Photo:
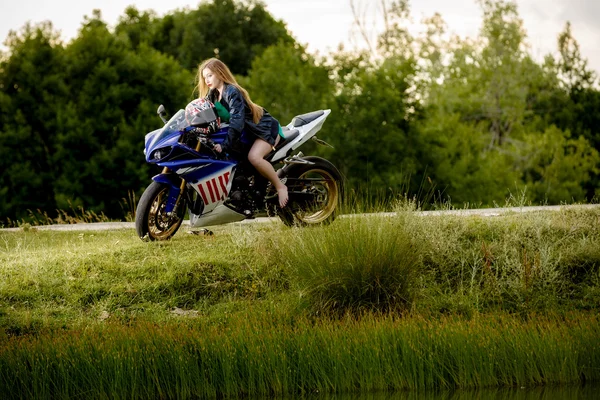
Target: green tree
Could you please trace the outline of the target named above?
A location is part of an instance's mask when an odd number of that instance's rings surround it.
[[[485,204],[489,205],[503,200],[510,189],[527,187],[532,201],[568,201],[581,198],[581,189],[590,182],[596,168],[593,164],[595,153],[584,151],[585,139],[571,139],[568,133],[551,127],[555,111],[569,103],[561,88],[555,65],[550,58],[541,66],[533,61],[527,51],[524,31],[514,2],[486,0],[481,2],[484,18],[480,37],[473,41],[453,40],[440,49],[448,61],[447,66],[434,63],[421,63],[426,69],[422,71],[426,112],[420,127],[425,145],[424,159],[437,186],[443,188],[453,201]],[[541,156],[530,162],[527,152],[533,151],[532,142],[541,147],[536,149],[538,153],[552,156]],[[567,178],[571,181],[560,190],[555,187],[560,178]],[[571,175],[554,173],[563,169],[573,171]],[[573,156],[582,158],[581,164],[575,164]]]
[[[133,6],[128,6],[125,11],[125,15],[119,18],[118,23],[115,28],[115,35],[120,36],[121,39],[128,42],[130,47],[136,49],[143,44],[151,44],[153,41],[154,32],[156,28],[158,18],[153,10],[140,11]]]
[[[473,60],[477,68],[477,75],[471,77],[472,82],[479,87],[480,104],[478,106],[482,117],[489,122],[492,135],[490,146],[501,145],[509,139],[515,128],[519,127],[524,117],[527,95],[527,81],[531,76],[530,68],[533,64],[525,50],[524,40],[526,36],[523,25],[514,2],[491,0],[481,0],[483,15],[483,25],[481,31],[482,49]]]
[[[350,185],[356,187],[369,187],[396,191],[413,189],[405,186],[410,176],[418,181],[417,173],[420,165],[418,158],[419,138],[412,122],[419,114],[419,107],[410,94],[415,71],[415,65],[413,59],[389,58],[379,65],[370,64],[365,68],[363,64],[368,63],[366,55],[356,56],[338,53],[334,73],[337,91],[332,108],[332,115],[327,132],[321,137],[336,147],[329,156],[346,177]]]
[[[56,182],[58,207],[64,208],[68,200],[114,217],[121,213],[121,202],[130,190],[139,193],[145,185],[149,172],[142,155],[144,134],[159,127],[160,122],[155,113],[156,107],[162,103],[169,109],[174,110],[183,106],[189,98],[192,91],[193,75],[172,59],[143,44],[135,50],[129,49],[129,43],[110,33],[98,12],[83,25],[79,36],[65,51],[70,62],[67,69],[68,83],[72,90],[69,102],[59,114],[58,149],[54,158],[61,166],[61,172]]]
[[[500,202],[508,196],[511,188],[519,187],[520,179],[520,173],[514,166],[514,158],[506,152],[489,148],[491,134],[487,130],[483,124],[463,120],[463,116],[458,113],[446,113],[434,112],[430,110],[418,128],[424,143],[422,158],[423,163],[427,166],[427,174],[434,183],[436,190],[443,200],[448,199],[456,205],[468,204],[472,206],[492,205],[496,202]]]
[[[250,92],[254,101],[263,106],[285,126],[294,116],[313,111],[330,107],[333,87],[329,77],[329,71],[325,66],[316,64],[316,60],[299,45],[291,46],[283,42],[270,47],[254,60],[244,85]]]
[[[551,126],[542,133],[534,132],[525,135],[525,145],[519,149],[521,156],[519,160],[521,164],[520,169],[523,174],[523,180],[527,188],[527,192],[535,199],[553,204],[564,202],[586,201],[586,186],[593,178],[594,174],[598,174],[598,165],[600,161],[599,152],[590,146],[589,142],[582,136],[571,138],[570,132],[564,132],[555,126]]]
[[[595,72],[589,69],[587,60],[583,58],[580,52],[578,43],[572,34],[570,23],[566,23],[565,30],[558,36],[558,46],[560,57],[555,65],[556,71],[562,83],[566,97],[555,103],[556,106],[552,113],[552,122],[564,130],[568,130],[576,137],[580,135],[587,139],[593,148],[600,152],[600,92],[597,85],[598,78]],[[600,196],[600,177],[596,172],[585,186],[587,199]]]
[[[173,56],[185,69],[194,69],[204,59],[216,56],[226,63],[234,74],[246,75],[251,66],[252,60],[270,46],[282,41],[290,45],[294,45],[294,40],[288,32],[283,22],[275,19],[265,8],[265,4],[257,0],[242,1],[236,0],[205,0],[200,3],[196,9],[177,11],[162,18],[157,18],[153,12],[140,12],[131,7],[126,10],[126,14],[120,21],[115,30],[117,34],[125,36],[134,47],[145,41],[160,52]]]
[[[0,219],[26,217],[28,210],[51,209],[55,207],[55,187],[54,182],[58,171],[53,159],[56,147],[57,122],[55,116],[63,104],[68,92],[64,74],[65,66],[64,49],[50,23],[43,23],[33,26],[28,24],[19,32],[11,32],[6,42],[9,56],[0,61],[0,171],[0,190],[2,201],[0,201]]]
[[[336,149],[318,149],[323,154],[330,158],[345,176],[349,187],[368,190],[372,194],[378,196],[385,192],[413,191],[417,189],[422,178],[422,168],[419,158],[421,144],[414,123],[419,117],[421,108],[415,91],[418,67],[412,47],[413,38],[404,27],[408,17],[408,2],[402,1],[389,3],[382,1],[385,29],[374,45],[366,28],[367,24],[355,7],[355,23],[369,46],[368,50],[361,52],[347,52],[342,48],[332,56],[328,66],[333,84],[332,114],[327,123],[327,130],[320,136]]]
[[[560,53],[560,57],[558,65],[560,75],[565,86],[569,92],[576,92],[592,87],[596,80],[596,76],[594,72],[588,69],[587,60],[581,56],[579,45],[572,34],[570,22],[567,22],[564,31],[559,34],[558,41],[558,49]]]

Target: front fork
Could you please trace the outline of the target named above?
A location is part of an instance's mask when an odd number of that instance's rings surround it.
[[[168,197],[165,209],[166,213],[170,216],[174,214],[176,215],[178,205],[185,188],[186,182],[184,179],[174,175],[168,167],[164,167],[161,174],[157,175],[152,178],[154,182],[163,183],[170,186]],[[198,140],[195,147],[196,152],[200,151],[201,144],[200,140]],[[184,135],[181,135],[179,142],[183,140]]]
[[[165,184],[169,186],[168,198],[165,206],[165,210],[168,216],[175,214],[176,215],[178,205],[184,191],[186,183],[184,179],[174,174],[166,167],[165,167],[161,173],[153,177],[152,180],[156,182]]]

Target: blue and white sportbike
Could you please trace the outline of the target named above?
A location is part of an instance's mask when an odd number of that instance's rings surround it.
[[[145,240],[168,240],[176,234],[189,209],[189,224],[192,229],[235,222],[260,216],[276,215],[287,225],[309,225],[333,222],[342,193],[342,180],[338,169],[330,162],[320,157],[304,156],[302,152],[293,153],[310,139],[322,145],[328,144],[316,137],[331,110],[321,110],[294,117],[287,126],[282,127],[283,135],[266,159],[275,166],[279,177],[288,187],[289,201],[284,208],[279,208],[277,193],[270,183],[248,162],[247,155],[254,139],[252,134],[243,132],[240,139],[228,154],[218,153],[213,150],[214,146],[223,142],[228,132],[227,124],[221,124],[213,104],[209,102],[196,100],[166,121],[164,106],[159,106],[158,113],[165,125],[161,128],[147,134],[145,138],[145,156],[147,162],[162,167],[162,172],[152,178],[153,182],[146,188],[137,206],[135,223],[138,236]]]

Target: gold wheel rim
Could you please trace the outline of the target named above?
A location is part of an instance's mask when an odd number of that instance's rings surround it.
[[[171,237],[178,228],[181,220],[177,215],[173,216],[168,216],[165,211],[168,194],[168,188],[165,188],[158,193],[151,206],[148,216],[148,230],[150,235],[156,239],[161,240],[165,240]],[[167,229],[161,229],[161,226],[165,227]]]
[[[299,179],[308,178],[309,175],[316,174],[320,175],[323,179],[323,181],[312,185],[307,190],[315,191],[319,192],[318,197],[324,196],[322,201],[318,202],[325,205],[318,210],[305,212],[300,211],[295,214],[296,218],[300,221],[307,224],[317,224],[323,222],[333,214],[337,206],[339,197],[339,190],[337,182],[329,172],[321,169],[313,169],[306,172],[299,177]]]

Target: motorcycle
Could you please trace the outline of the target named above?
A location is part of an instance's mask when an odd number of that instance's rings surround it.
[[[207,102],[190,111],[191,102],[185,110],[181,109],[167,121],[163,105],[159,107],[157,113],[164,123],[163,127],[145,135],[145,158],[148,163],[162,167],[162,172],[152,178],[152,183],[146,188],[137,205],[135,223],[137,234],[144,240],[167,240],[173,237],[181,225],[188,209],[190,228],[199,228],[230,223],[263,216],[277,216],[288,226],[297,225],[301,226],[330,223],[335,219],[343,188],[341,174],[333,164],[324,158],[313,156],[305,156],[302,152],[292,153],[311,139],[322,145],[330,146],[316,137],[331,110],[320,110],[297,116],[286,126],[282,126],[283,136],[265,159],[275,166],[282,166],[277,170],[277,175],[288,188],[289,199],[286,207],[280,208],[276,191],[268,180],[255,170],[247,159],[247,153],[254,139],[252,134],[243,131],[237,145],[226,155],[215,151],[214,146],[223,142],[228,133],[228,124],[221,124],[213,105]]]

